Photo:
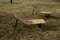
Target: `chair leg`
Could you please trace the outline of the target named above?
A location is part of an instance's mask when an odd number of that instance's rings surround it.
[[[40,29],[42,26],[42,24],[37,24],[39,27]]]
[[[45,17],[48,18],[51,16],[49,14],[45,14]]]
[[[17,19],[14,27],[14,30],[16,30],[18,21]]]
[[[35,11],[33,8],[32,15],[34,15]]]

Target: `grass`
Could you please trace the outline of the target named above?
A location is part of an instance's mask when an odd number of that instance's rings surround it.
[[[1,9],[0,7],[0,40],[15,40],[13,39],[18,40],[60,40],[60,13],[59,15],[60,11],[60,4],[58,2],[54,2],[50,0],[41,0],[43,1],[35,0],[31,1],[33,0],[24,0],[26,1],[22,0],[18,0],[20,1],[15,1],[13,2],[15,3],[11,4],[8,2],[1,2],[0,5]],[[19,21],[18,22],[17,28],[15,32],[14,29],[13,31],[16,19],[12,14],[11,16],[12,11],[13,9],[16,13],[17,11],[17,14],[25,18],[33,19],[34,17],[34,19],[37,18],[35,19],[40,18],[44,18],[46,20],[46,24],[43,24],[41,29],[40,27],[39,29],[38,25],[31,25],[27,26],[22,23]],[[38,15],[31,15],[32,13],[33,8],[32,10],[32,4],[36,4],[40,7],[42,11],[48,11],[52,12],[52,16],[48,19],[45,18],[44,15],[36,14]],[[57,5],[59,6],[54,6]]]

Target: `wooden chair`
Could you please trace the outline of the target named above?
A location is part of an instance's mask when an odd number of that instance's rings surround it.
[[[33,6],[32,4],[33,10],[32,14],[41,14],[45,15],[46,18],[49,18],[51,16],[51,12],[45,12],[41,10],[37,4],[34,4]]]
[[[39,25],[46,23],[44,19],[30,19],[32,20],[23,18],[22,17],[17,15],[16,13],[12,13],[16,19],[15,28],[16,30],[17,24],[18,19],[19,21],[26,25],[30,25],[37,24],[41,24]]]

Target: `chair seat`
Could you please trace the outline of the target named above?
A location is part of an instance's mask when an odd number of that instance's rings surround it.
[[[37,13],[47,14],[51,14],[51,12],[39,12]]]
[[[30,20],[26,20],[25,23],[26,24],[30,25],[33,24],[41,24],[45,23],[45,20],[43,19],[34,19]]]

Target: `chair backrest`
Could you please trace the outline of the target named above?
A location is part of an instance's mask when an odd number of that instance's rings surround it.
[[[41,8],[36,4],[33,4],[32,6],[34,11],[35,9],[37,12],[41,12]]]

